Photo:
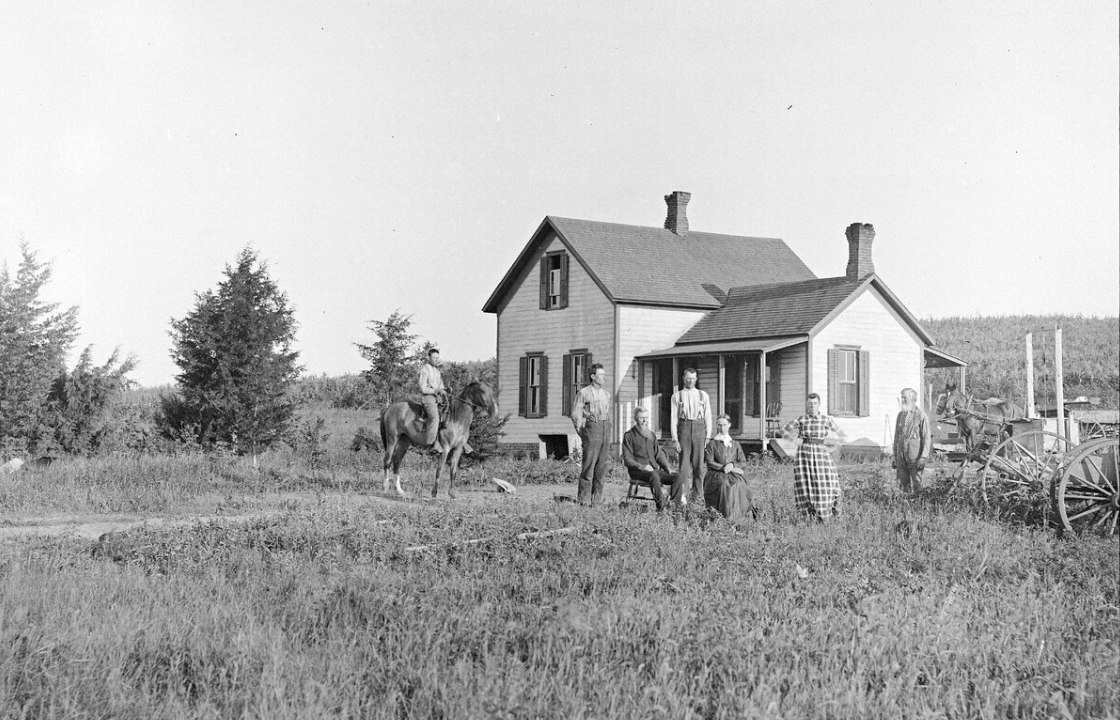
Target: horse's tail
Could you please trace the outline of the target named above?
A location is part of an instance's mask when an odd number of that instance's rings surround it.
[[[385,425],[385,414],[386,408],[383,408],[379,414],[378,418],[379,432],[382,445],[382,452],[386,452],[388,446],[387,439],[387,435]]]

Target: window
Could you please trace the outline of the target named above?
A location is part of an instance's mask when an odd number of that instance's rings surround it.
[[[572,402],[581,388],[590,382],[589,369],[592,362],[592,354],[585,349],[571,350],[569,354],[564,355],[563,362],[563,414],[570,417],[572,408]]]
[[[869,416],[869,353],[858,348],[840,347],[828,350],[828,413],[839,416]]]
[[[519,416],[532,418],[543,417],[547,415],[547,357],[540,353],[532,353],[520,358],[519,367]]]
[[[540,273],[540,309],[550,310],[566,308],[568,304],[568,278],[569,258],[566,252],[560,251],[546,254],[541,260]]]

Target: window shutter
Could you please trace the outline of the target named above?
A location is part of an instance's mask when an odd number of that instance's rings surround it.
[[[859,351],[858,356],[859,400],[858,415],[862,417],[868,417],[870,413],[869,351]]]
[[[588,352],[584,355],[583,376],[579,380],[580,387],[590,383],[591,369],[591,365],[594,363],[592,353]]]
[[[572,354],[566,354],[563,356],[562,367],[562,415],[570,417],[571,413],[572,391],[571,381],[572,367]]]
[[[568,289],[569,267],[569,255],[566,253],[561,256],[560,269],[561,273],[560,292],[560,300],[559,307],[564,308],[568,306]]]
[[[834,415],[837,411],[835,405],[835,401],[838,396],[838,383],[837,381],[839,369],[839,351],[834,349],[827,350],[827,358],[828,408],[827,412]]]
[[[547,404],[548,376],[548,360],[547,356],[540,356],[540,417],[544,417],[548,415]]]
[[[540,280],[539,303],[540,309],[548,309],[548,259],[545,255],[540,262]]]
[[[528,386],[528,359],[525,357],[519,357],[519,382],[518,405],[518,415],[521,417],[526,417],[526,405]]]

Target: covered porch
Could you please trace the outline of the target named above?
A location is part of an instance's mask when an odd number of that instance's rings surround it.
[[[638,392],[636,402],[625,404],[624,411],[627,424],[636,403],[645,406],[650,412],[651,429],[664,439],[671,438],[670,422],[671,395],[680,388],[684,370],[691,367],[697,371],[698,387],[708,393],[715,415],[727,413],[731,419],[731,435],[745,444],[762,446],[764,438],[777,437],[782,424],[800,414],[808,387],[809,365],[808,336],[803,336],[676,346],[644,354],[635,359],[638,365]]]

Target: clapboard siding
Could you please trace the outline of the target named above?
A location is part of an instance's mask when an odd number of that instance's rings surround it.
[[[506,427],[505,443],[538,443],[541,434],[574,434],[574,429],[569,418],[563,415],[562,357],[572,349],[585,348],[593,354],[593,361],[603,363],[608,373],[608,386],[614,386],[614,307],[592,278],[573,257],[569,266],[569,307],[556,310],[541,310],[539,306],[539,262],[544,253],[566,249],[562,242],[553,235],[546,239],[498,310],[498,392],[503,411],[512,413]],[[544,352],[549,359],[546,417],[530,419],[517,416],[517,396],[519,385],[519,358],[529,352]]]
[[[628,305],[620,305],[618,309],[619,327],[618,358],[619,376],[614,384],[619,406],[619,417],[615,427],[615,435],[620,442],[621,436],[632,424],[632,412],[638,402],[644,402],[647,409],[653,410],[648,394],[652,384],[650,378],[646,379],[647,392],[640,391],[638,387],[639,363],[635,358],[640,355],[672,346],[678,338],[704,316],[705,311],[689,310],[677,310]]]
[[[850,441],[865,439],[883,446],[888,446],[898,408],[897,398],[900,388],[921,388],[922,344],[910,331],[903,320],[884,302],[876,290],[868,286],[836,317],[816,335],[813,341],[813,368],[814,390],[821,396],[823,408],[829,408],[827,360],[828,350],[840,345],[855,346],[870,353],[870,384],[869,389],[870,409],[868,417],[846,417],[838,418]]]

